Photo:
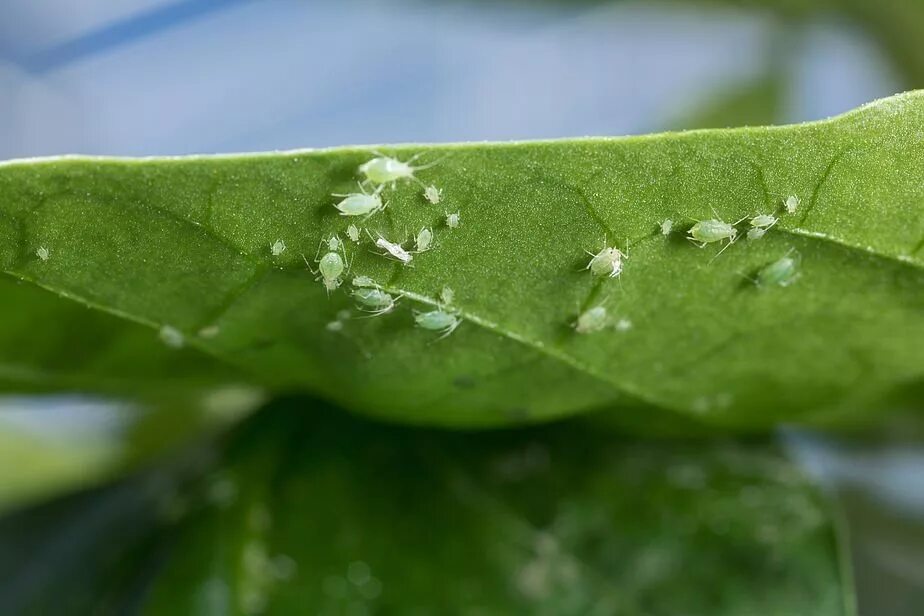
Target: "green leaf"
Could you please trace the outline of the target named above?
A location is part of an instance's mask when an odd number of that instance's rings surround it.
[[[120,589],[111,578],[78,580],[50,574],[28,594],[17,593],[19,613],[41,612],[50,598],[55,606],[83,588],[109,587],[86,611],[106,600],[113,612],[123,607],[112,596],[145,613],[274,614],[567,614],[838,615],[853,613],[849,573],[840,569],[839,550],[830,511],[818,492],[773,447],[757,442],[622,442],[582,422],[495,433],[457,433],[374,425],[339,412],[292,401],[268,408],[240,427],[219,468],[187,492],[186,515],[139,539],[137,525],[115,529],[102,543],[103,562],[119,562]],[[45,536],[44,550],[32,550],[14,533],[0,525],[0,554],[22,554],[24,559],[0,568],[0,600],[21,584],[34,559],[54,549],[61,532]],[[119,519],[112,506],[84,516],[84,527],[59,516],[51,521],[81,538],[93,530],[86,520]],[[100,560],[88,555],[86,571],[101,567]],[[71,550],[66,563],[82,558]]]
[[[895,406],[921,408],[921,400],[900,395],[918,390],[924,370],[924,94],[909,92],[829,121],[787,127],[705,131],[634,138],[387,148],[388,153],[436,165],[417,174],[421,181],[443,189],[443,204],[429,205],[417,183],[406,181],[384,191],[389,207],[362,224],[396,242],[426,225],[435,228],[435,247],[406,267],[375,254],[369,242],[346,247],[352,275],[370,276],[402,299],[398,309],[382,317],[348,320],[340,333],[326,329],[339,311],[352,307],[348,283],[329,295],[305,268],[323,238],[344,231],[348,223],[334,208],[332,194],[355,190],[358,166],[371,158],[373,149],[351,148],[263,155],[130,160],[84,158],[16,161],[0,165],[0,263],[5,271],[58,293],[157,329],[166,324],[184,333],[187,343],[251,375],[270,390],[310,389],[351,409],[407,421],[448,425],[485,425],[533,421],[604,407],[644,428],[679,421],[737,430],[761,430],[780,422],[841,423]],[[728,221],[771,211],[781,218],[761,241],[739,241],[719,256],[715,245],[700,250],[682,236],[693,221],[713,215]],[[444,285],[451,286],[462,325],[447,339],[415,327],[411,309],[432,309]],[[620,277],[601,281],[586,271],[587,251],[599,251],[604,239],[631,250]],[[746,278],[787,254],[797,259],[799,278],[788,288],[758,288]],[[613,323],[625,318],[632,326],[579,336],[571,326],[581,310],[603,303]],[[798,194],[803,203],[794,215],[782,214],[782,197]],[[440,220],[447,211],[461,212],[461,227],[449,230]],[[657,227],[669,217],[680,229],[666,238]],[[282,238],[289,249],[275,258],[270,245]],[[46,262],[34,254],[42,245],[51,252]],[[197,333],[217,327],[218,334],[207,338]]]
[[[0,510],[101,481],[184,444],[187,440],[224,427],[258,406],[264,397],[260,389],[248,384],[241,373],[192,349],[177,351],[167,348],[151,329],[52,295],[32,285],[0,277]]]

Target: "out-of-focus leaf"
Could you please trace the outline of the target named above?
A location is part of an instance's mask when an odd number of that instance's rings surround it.
[[[205,489],[214,493],[216,482],[235,486],[224,505],[200,508],[167,534],[173,539],[144,606],[147,613],[477,614],[688,614],[837,615],[850,613],[849,582],[843,581],[831,517],[815,490],[777,452],[758,443],[659,444],[614,442],[612,438],[574,423],[513,433],[457,434],[383,427],[332,414],[277,408],[244,427],[222,470]]]

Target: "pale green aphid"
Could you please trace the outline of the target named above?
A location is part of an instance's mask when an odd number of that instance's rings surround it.
[[[785,199],[784,204],[785,209],[788,214],[794,214],[801,202],[800,198],[796,195],[790,195]]]
[[[364,311],[372,313],[375,316],[387,313],[395,307],[396,301],[391,294],[377,288],[357,288],[352,293],[352,295],[362,307]]]
[[[727,241],[726,245],[716,254],[715,258],[722,254],[728,247],[736,241],[738,232],[735,226],[745,219],[741,219],[734,223],[729,223],[716,219],[708,219],[710,220],[699,221],[694,224],[689,231],[688,239],[699,245],[702,248],[711,243],[723,241]]]
[[[338,288],[340,284],[340,278],[345,269],[345,264],[343,259],[339,253],[331,251],[324,254],[318,262],[318,270],[322,281],[325,287],[329,291],[334,290]]]
[[[431,229],[425,227],[419,231],[415,239],[416,253],[424,252],[430,249],[433,239],[433,233]]]
[[[343,246],[342,242],[336,234],[334,234],[329,238],[325,240],[328,246],[328,251],[335,251],[340,250]]]
[[[381,186],[387,184],[394,185],[397,181],[409,179],[416,181],[415,172],[434,166],[436,162],[414,168],[411,163],[421,155],[417,154],[405,162],[389,156],[379,155],[360,165],[359,171],[367,180],[375,185]]]
[[[580,315],[574,325],[576,332],[580,334],[585,334],[597,332],[603,330],[608,324],[608,316],[606,308],[601,305],[587,310]]]
[[[623,268],[623,260],[628,258],[626,254],[614,247],[605,247],[595,254],[585,250],[592,257],[585,269],[589,269],[594,276],[607,276],[611,278],[619,276]]]
[[[441,202],[442,195],[442,189],[438,189],[435,185],[428,185],[424,190],[424,196],[428,202],[435,205]]]
[[[163,325],[158,332],[161,340],[168,347],[177,349],[183,347],[185,343],[185,339],[182,333],[174,327],[169,325]]]
[[[353,224],[350,224],[346,231],[348,238],[352,241],[358,243],[360,240],[361,234],[360,229]]]
[[[50,251],[46,247],[42,246],[36,250],[36,256],[44,262],[48,260],[50,256]]]
[[[459,325],[462,321],[455,314],[441,309],[436,309],[425,312],[415,312],[414,317],[417,326],[427,330],[442,332],[441,338],[444,338],[452,333]]]
[[[443,304],[447,305],[452,305],[454,300],[455,294],[452,288],[445,285],[441,291],[440,298]]]
[[[762,238],[766,233],[766,229],[764,228],[755,227],[748,230],[747,235],[748,240],[757,240]]]
[[[457,212],[453,213],[446,214],[446,226],[452,229],[458,228],[461,223],[460,218],[460,214]]]
[[[272,256],[280,256],[286,249],[285,243],[282,239],[278,239],[276,242],[271,245],[271,252]]]
[[[786,287],[792,284],[799,276],[799,266],[798,259],[787,255],[762,268],[757,274],[756,284],[760,287],[764,287],[777,286]]]
[[[673,228],[673,221],[670,219],[666,219],[661,223],[660,227],[660,231],[662,235],[667,236],[672,232]]]
[[[341,201],[335,204],[335,208],[344,216],[370,216],[386,208],[388,204],[383,202],[379,193],[381,189],[377,189],[369,194],[364,187],[360,185],[361,192],[357,193],[337,194],[332,195],[336,197],[342,197]]]
[[[357,287],[364,288],[373,288],[378,286],[374,281],[374,280],[367,276],[358,276],[353,278],[352,284]]]
[[[778,222],[777,218],[768,214],[761,214],[754,217],[749,220],[751,227],[768,229]]]

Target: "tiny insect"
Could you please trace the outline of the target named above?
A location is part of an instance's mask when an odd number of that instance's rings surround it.
[[[442,196],[442,189],[438,189],[435,185],[428,185],[424,190],[424,196],[427,201],[435,205],[440,203]]]
[[[413,255],[403,248],[401,244],[390,242],[383,237],[379,236],[375,243],[376,246],[382,249],[389,255],[407,266],[413,259]]]
[[[356,243],[360,241],[361,234],[360,229],[353,224],[350,224],[346,231],[348,238],[352,241]]]
[[[328,322],[325,326],[328,331],[336,333],[343,331],[344,325],[342,321],[338,320]]]
[[[756,284],[760,287],[766,287],[775,286],[786,287],[794,283],[799,276],[799,264],[798,259],[788,254],[762,268],[757,274]]]
[[[342,242],[337,239],[338,252],[334,250],[329,250],[321,256],[321,248],[325,246],[330,247],[332,241],[336,236],[326,240],[322,240],[315,258],[317,265],[317,272],[312,268],[307,259],[303,254],[303,258],[310,271],[318,277],[315,279],[321,281],[328,292],[335,290],[339,287],[342,281],[341,278],[347,268],[346,257]]]
[[[461,223],[460,218],[459,212],[446,214],[445,222],[447,227],[454,229],[459,227]]]
[[[767,214],[760,214],[750,219],[749,224],[754,228],[759,228],[768,229],[775,225],[778,221],[777,217]]]
[[[421,154],[416,155],[405,161],[401,161],[395,158],[380,154],[359,166],[359,171],[369,182],[380,187],[389,183],[393,188],[398,181],[407,179],[419,182],[414,173],[435,166],[439,161],[416,167],[411,165]]]
[[[784,204],[785,209],[788,214],[794,214],[799,206],[801,202],[800,198],[796,195],[790,195],[785,199]]]
[[[382,315],[389,312],[395,307],[397,300],[390,294],[380,289],[374,288],[358,288],[351,294],[357,301],[361,305],[360,309],[370,313],[374,316]]]
[[[183,334],[177,329],[169,325],[163,325],[158,332],[160,338],[166,346],[177,349],[183,347],[185,342]]]
[[[280,256],[286,249],[286,244],[282,239],[278,239],[272,244],[270,249],[272,256]]]
[[[415,322],[417,326],[427,330],[441,332],[442,334],[439,339],[447,337],[458,327],[462,320],[453,313],[440,309],[436,309],[425,312],[419,312],[415,311],[414,316]]]
[[[50,256],[50,251],[46,247],[42,246],[36,250],[36,256],[44,262],[48,260]]]
[[[344,216],[363,216],[368,217],[386,208],[388,203],[382,201],[380,194],[381,186],[370,194],[360,183],[360,192],[356,193],[338,194],[333,194],[333,196],[343,198],[333,206]]]
[[[726,245],[716,254],[715,258],[722,254],[728,247],[736,241],[738,232],[735,226],[746,219],[742,218],[734,223],[729,223],[716,219],[711,219],[703,221],[698,221],[690,228],[688,239],[697,244],[702,248],[711,243],[723,241],[727,241]]]
[[[614,326],[617,331],[625,332],[630,330],[633,325],[631,321],[622,317]]]
[[[765,235],[767,230],[765,228],[755,227],[748,230],[747,235],[747,240],[756,240],[760,239]]]
[[[672,232],[674,222],[670,219],[665,219],[660,225],[660,231],[662,235],[667,236]]]
[[[352,284],[357,287],[364,288],[373,288],[378,286],[373,279],[367,276],[358,276],[353,278]]]
[[[328,251],[336,251],[340,250],[343,246],[342,242],[336,234],[333,234],[329,239],[324,240],[328,247]]]
[[[416,252],[421,253],[430,249],[433,239],[433,233],[431,229],[425,227],[419,231],[415,239]]]
[[[453,304],[454,299],[455,295],[454,290],[447,286],[444,286],[440,294],[440,299],[443,304],[448,306]]]
[[[603,330],[608,324],[608,317],[606,308],[601,305],[589,309],[580,314],[574,325],[576,332],[580,334],[585,334],[597,332]]]
[[[201,328],[198,332],[199,337],[208,339],[216,337],[220,332],[220,327],[217,325],[212,325]]]
[[[589,269],[594,276],[607,276],[611,278],[619,276],[623,268],[623,260],[628,258],[627,254],[616,248],[604,246],[605,247],[595,254],[588,251],[584,251],[592,257],[585,269]]]

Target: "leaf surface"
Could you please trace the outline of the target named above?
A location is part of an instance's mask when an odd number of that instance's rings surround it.
[[[358,166],[373,157],[373,147],[244,156],[133,160],[79,158],[12,162],[0,166],[0,265],[11,275],[156,329],[168,324],[183,333],[187,342],[273,390],[307,389],[359,411],[410,422],[478,426],[540,420],[603,407],[652,425],[681,420],[725,429],[762,430],[783,420],[833,424],[894,406],[919,408],[921,401],[903,395],[921,383],[924,361],[924,93],[909,93],[875,103],[830,121],[785,127],[703,131],[632,138],[386,148],[389,154],[435,165],[416,174],[421,181],[443,189],[443,203],[427,204],[417,183],[405,181],[383,191],[389,207],[361,224],[371,233],[402,242],[425,226],[434,228],[435,246],[405,267],[376,253],[370,241],[346,246],[350,276],[369,276],[400,299],[398,308],[381,317],[348,319],[339,333],[326,328],[341,310],[354,308],[348,281],[329,295],[306,268],[301,255],[313,260],[321,240],[353,223],[336,213],[333,194],[355,190]],[[683,236],[694,221],[717,217],[729,222],[769,212],[781,219],[759,242],[741,239],[719,256],[717,244],[699,250]],[[433,309],[444,286],[452,287],[462,325],[447,339],[415,327],[411,309]],[[583,269],[604,241],[630,251],[619,278],[600,280]],[[786,254],[798,259],[798,279],[789,287],[759,288],[747,279]],[[572,326],[580,312],[596,305],[606,306],[610,328],[580,336]],[[790,194],[802,198],[796,214],[783,214],[782,200]],[[443,223],[445,213],[459,211],[462,225],[450,230]],[[665,238],[657,228],[668,217],[676,231]],[[274,258],[269,246],[282,239],[287,250]],[[47,262],[35,256],[40,245],[51,251]]]

